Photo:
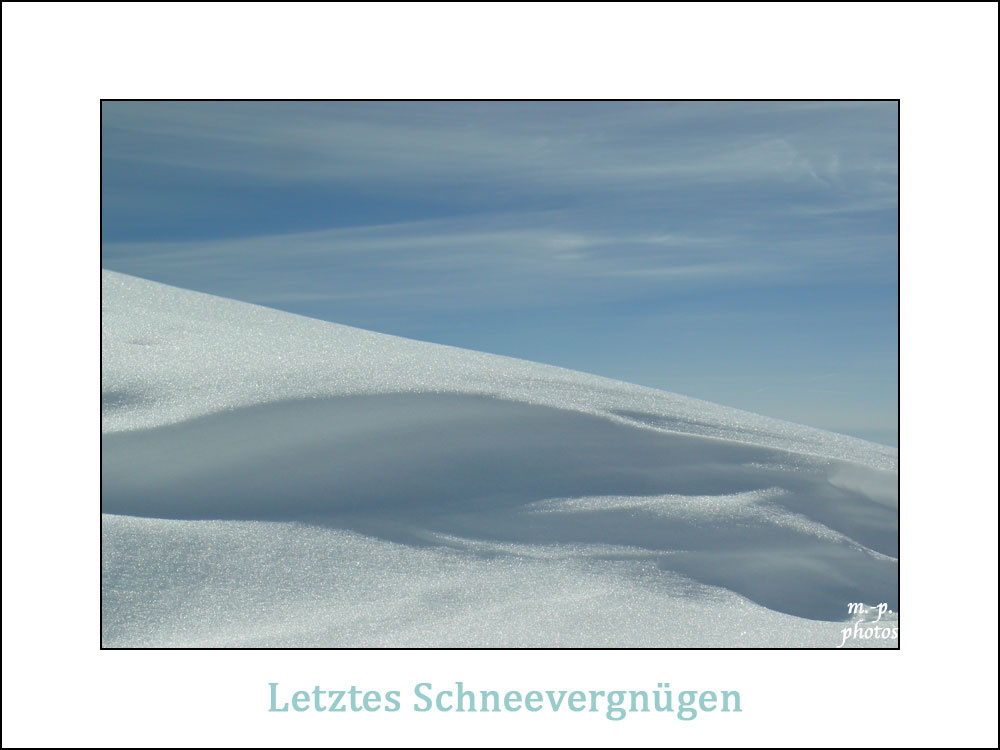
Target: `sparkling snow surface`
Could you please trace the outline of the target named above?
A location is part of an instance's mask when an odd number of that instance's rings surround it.
[[[885,603],[897,612],[897,453],[888,447],[566,369],[379,334],[103,272],[102,375],[103,645],[118,646],[786,646],[839,647],[849,602]],[[898,641],[849,639],[846,646],[895,646]]]

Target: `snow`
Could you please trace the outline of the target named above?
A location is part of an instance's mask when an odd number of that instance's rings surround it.
[[[109,647],[152,646],[781,646],[838,647],[852,601],[898,609],[897,453],[890,448],[705,402],[546,365],[378,334],[103,271],[102,284],[102,643]],[[850,639],[844,647],[895,646],[897,641]]]

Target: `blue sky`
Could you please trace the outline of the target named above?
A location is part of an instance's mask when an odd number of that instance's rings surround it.
[[[102,109],[102,265],[112,270],[376,331],[555,364],[672,391],[894,445],[898,415],[897,104],[893,102],[104,102]]]

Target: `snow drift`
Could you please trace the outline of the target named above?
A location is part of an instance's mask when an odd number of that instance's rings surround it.
[[[849,602],[882,603],[898,612],[896,452],[886,447],[638,386],[539,364],[382,335],[170,287],[106,271],[102,279],[102,639],[106,646],[839,646]],[[854,641],[851,646],[896,646],[896,641]]]

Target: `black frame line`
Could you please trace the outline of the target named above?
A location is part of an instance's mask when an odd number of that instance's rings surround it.
[[[734,98],[662,99],[658,98],[562,99],[501,98],[497,99],[436,98],[424,99],[298,99],[252,98],[248,99],[170,98],[103,98],[99,100],[101,122],[104,102],[896,102],[897,109],[897,498],[900,490],[898,456],[901,443],[899,409],[901,402],[899,393],[901,340],[898,330],[901,310],[900,300],[901,196],[900,161],[901,151],[901,100],[897,98]],[[428,651],[763,651],[832,651],[873,653],[901,651],[901,633],[895,647],[870,649],[843,649],[836,646],[824,647],[750,647],[746,646],[684,647],[476,647],[250,647],[203,646],[199,647],[109,647],[100,642],[99,650],[104,651]],[[103,254],[103,190],[103,135],[100,150],[99,184],[101,212],[99,245]],[[100,590],[103,603],[103,512],[101,512],[99,563]],[[901,544],[902,510],[898,507],[897,543]],[[901,573],[897,568],[897,589],[902,600]],[[99,640],[103,632],[103,607],[101,607]],[[100,444],[103,452],[103,432]],[[100,369],[103,375],[103,356]],[[103,498],[103,478],[101,489]]]

